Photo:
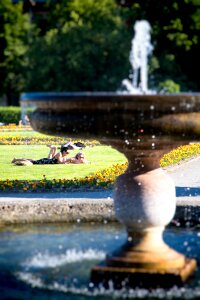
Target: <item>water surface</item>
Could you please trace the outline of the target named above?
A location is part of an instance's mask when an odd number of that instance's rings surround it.
[[[99,290],[93,289],[90,280],[90,268],[105,258],[106,253],[109,253],[121,245],[126,239],[126,233],[124,229],[121,225],[103,223],[98,225],[93,223],[85,225],[78,222],[75,224],[62,224],[10,226],[1,228],[0,231],[0,299],[23,299],[58,300],[67,299],[71,300],[108,299],[200,299],[200,272],[196,272],[195,276],[189,280],[187,284],[182,288],[174,288],[167,290],[160,289],[149,291],[142,289],[135,289],[116,291],[112,289],[105,291],[103,288]],[[185,254],[189,257],[193,257],[199,260],[200,246],[200,232],[196,230],[176,228],[170,228],[165,231],[164,238],[172,247]]]

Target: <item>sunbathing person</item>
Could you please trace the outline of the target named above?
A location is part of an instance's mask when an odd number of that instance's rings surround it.
[[[69,142],[67,143],[60,146],[62,147],[58,147],[58,149],[66,148],[68,150],[80,149],[80,148],[71,142]],[[48,158],[53,158],[58,152],[57,153],[57,147],[54,145],[50,145],[50,144],[46,146],[50,148],[50,152],[49,153]]]
[[[48,157],[49,158],[44,158],[37,160],[30,159],[24,158],[14,158],[12,161],[13,164],[18,165],[25,165],[42,164],[64,164],[68,161],[67,156],[69,153],[69,147],[65,145],[63,146],[61,146],[60,152],[57,152],[57,150],[56,146],[48,145],[49,149],[50,147],[50,151]]]
[[[80,152],[76,154],[75,157],[67,159],[66,163],[80,164],[89,163],[90,163],[85,157],[84,153],[82,152]]]

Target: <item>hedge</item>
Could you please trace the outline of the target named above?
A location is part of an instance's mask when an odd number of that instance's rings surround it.
[[[21,108],[16,106],[10,106],[8,107],[0,107],[0,122],[7,124],[12,123],[18,124],[21,118]]]

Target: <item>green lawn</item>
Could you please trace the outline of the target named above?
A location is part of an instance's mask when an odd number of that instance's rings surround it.
[[[45,146],[41,145],[0,145],[0,179],[3,180],[9,179],[11,180],[15,179],[22,180],[41,180],[45,174],[47,179],[59,179],[63,178],[68,179],[84,177],[101,169],[103,169],[117,163],[124,163],[126,160],[125,156],[114,149],[108,146],[102,146],[86,147],[83,152],[84,152],[87,158],[92,164],[76,165],[71,164],[63,165],[43,165],[21,166],[16,166],[10,163],[13,157],[20,158],[20,157],[36,159],[47,157],[49,149]],[[73,156],[77,151],[71,151],[69,157]]]

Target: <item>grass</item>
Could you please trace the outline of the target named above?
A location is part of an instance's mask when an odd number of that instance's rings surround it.
[[[88,140],[80,141],[88,146],[83,151],[91,164],[77,165],[70,164],[62,165],[43,165],[21,166],[16,166],[11,163],[13,157],[20,158],[20,157],[38,159],[43,157],[47,157],[49,149],[45,146],[48,144],[54,144],[59,145],[65,143],[71,139],[49,136],[35,132],[29,128],[29,129],[9,126],[0,129],[0,192],[57,192],[79,190],[91,190],[112,188],[117,176],[123,173],[127,167],[125,156],[109,146],[100,145],[98,141],[94,140]],[[161,166],[171,165],[172,164],[194,155],[200,152],[200,145],[183,146],[170,152],[161,159]],[[69,157],[74,156],[77,151],[71,151]]]
[[[43,157],[47,157],[49,149],[43,145],[0,145],[0,180],[7,180],[5,179],[14,180],[16,179],[21,180],[41,180],[45,174],[47,180],[52,179],[58,179],[62,178],[71,179],[75,177],[78,178],[82,178],[90,174],[118,163],[120,164],[127,161],[124,155],[120,153],[114,149],[108,146],[103,146],[103,145],[91,147],[87,147],[83,150],[87,158],[92,164],[76,165],[71,164],[63,165],[43,165],[21,166],[16,166],[10,163],[13,157],[19,158],[22,157],[27,158],[38,159]],[[77,151],[71,151],[69,157],[73,156]]]

